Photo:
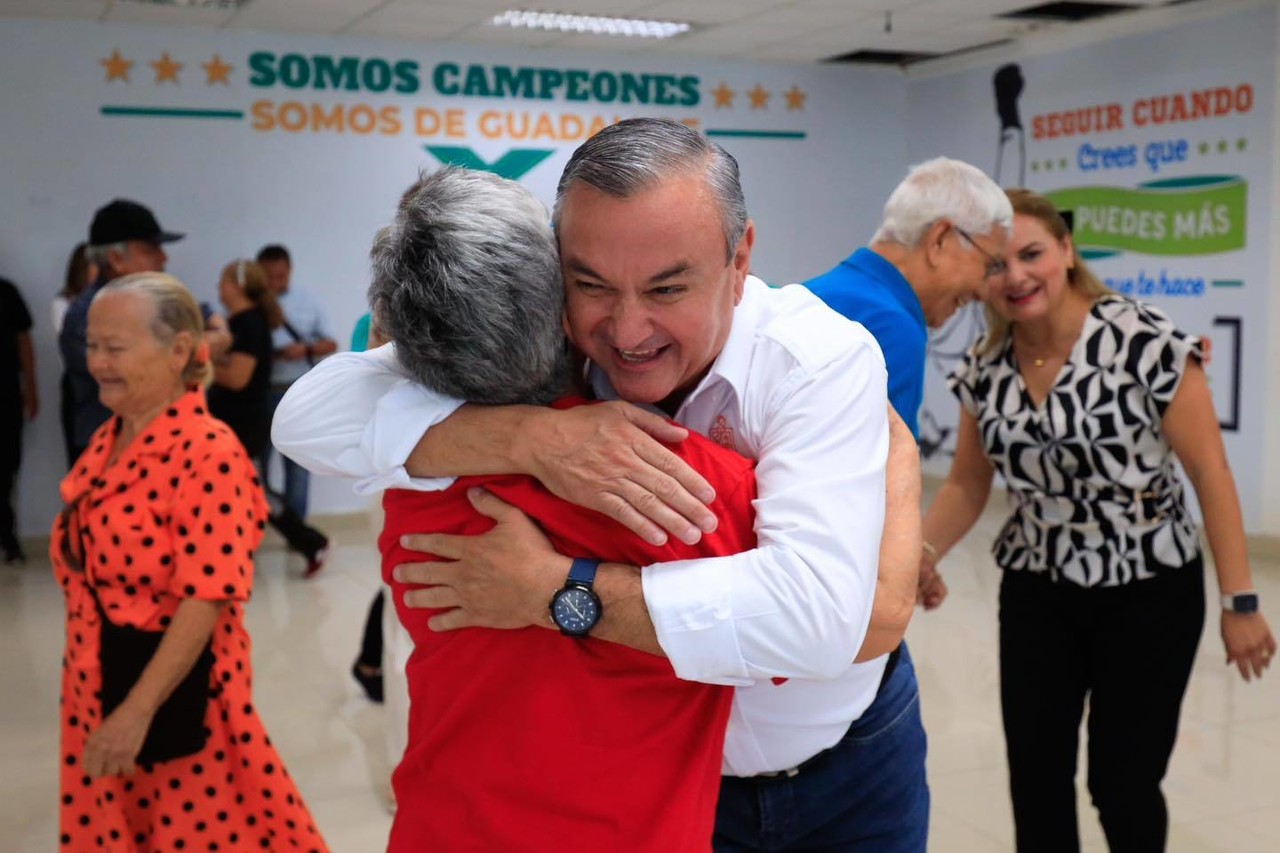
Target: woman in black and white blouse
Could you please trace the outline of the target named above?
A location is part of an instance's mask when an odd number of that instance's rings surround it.
[[[1158,310],[1112,293],[1090,273],[1075,250],[1066,222],[1045,198],[1024,190],[1011,190],[1016,220],[1006,256],[1007,277],[992,285],[987,304],[989,329],[949,380],[963,407],[952,470],[925,518],[920,600],[931,609],[946,595],[935,563],[973,525],[987,501],[995,470],[1005,479],[1014,507],[993,548],[1003,573],[1000,594],[1001,694],[1018,849],[1024,851],[1078,850],[1075,777],[1080,721],[1088,700],[1088,785],[1111,850],[1162,850],[1167,836],[1167,812],[1160,788],[1177,732],[1179,711],[1205,618],[1201,545],[1174,462],[1181,462],[1197,491],[1224,601],[1220,627],[1228,658],[1246,679],[1262,675],[1277,647],[1252,589],[1240,506],[1202,364],[1202,341],[1180,331]]]

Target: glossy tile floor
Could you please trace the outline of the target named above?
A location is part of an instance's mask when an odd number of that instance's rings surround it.
[[[324,521],[338,545],[325,572],[310,582],[300,579],[301,564],[272,543],[260,554],[256,594],[247,612],[254,648],[256,705],[335,853],[383,850],[391,818],[384,806],[389,771],[382,734],[383,709],[367,702],[349,674],[366,611],[377,585],[372,540],[363,518]],[[986,550],[1001,515],[998,496],[977,529],[943,564],[952,595],[940,610],[916,615],[909,636],[921,683],[933,801],[930,850],[960,853],[1013,849],[997,692],[996,593],[998,577]],[[1165,787],[1172,815],[1170,851],[1280,851],[1280,671],[1250,685],[1225,668],[1215,615],[1209,619],[1184,710],[1179,741]],[[0,567],[0,768],[0,852],[56,850],[57,709],[62,603],[46,560],[36,559],[21,567]],[[1280,560],[1254,560],[1255,579],[1274,624],[1280,625]],[[1084,792],[1079,799],[1083,839],[1087,850],[1107,849]],[[1142,665],[1144,649],[1132,649],[1134,667]]]

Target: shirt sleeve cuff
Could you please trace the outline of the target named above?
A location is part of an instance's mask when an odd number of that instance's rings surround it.
[[[685,560],[644,567],[641,575],[644,598],[654,626],[659,644],[670,661],[678,678],[703,683],[737,686],[753,684],[740,648],[732,620],[731,560],[716,558],[708,560]]]
[[[376,473],[358,480],[355,487],[358,493],[367,494],[391,488],[403,488],[419,491],[437,491],[449,488],[456,481],[455,477],[414,478],[403,466],[424,433],[453,414],[464,402],[434,392],[404,379],[379,399],[361,441],[361,451]]]

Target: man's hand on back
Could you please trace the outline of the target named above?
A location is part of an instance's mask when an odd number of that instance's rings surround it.
[[[543,533],[524,513],[483,489],[473,488],[467,494],[474,508],[497,522],[491,530],[480,535],[412,534],[402,538],[403,547],[440,557],[443,561],[402,563],[393,570],[397,581],[427,587],[405,592],[407,606],[446,609],[429,620],[431,630],[444,631],[467,627],[514,629],[535,625],[550,627],[548,604],[567,576],[571,560],[556,553]]]
[[[703,532],[713,532],[718,521],[706,505],[715,499],[710,483],[659,442],[676,442],[687,438],[688,430],[628,403],[612,402],[563,410],[548,410],[530,421],[519,454],[526,460],[522,469],[542,482],[552,493],[572,503],[601,512],[655,545],[665,544],[667,531],[689,544],[699,541]]]

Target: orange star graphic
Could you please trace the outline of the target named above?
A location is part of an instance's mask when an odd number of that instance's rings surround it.
[[[224,85],[229,85],[229,75],[233,67],[229,64],[223,62],[218,54],[215,53],[211,60],[206,63],[202,63],[202,67],[205,69],[207,78],[206,81],[207,85],[212,85],[215,83],[220,83]]]
[[[747,93],[750,100],[751,109],[767,109],[768,101],[770,97],[770,93],[759,84]]]
[[[794,84],[792,88],[785,93],[788,111],[804,110],[807,94],[801,90]]]
[[[99,61],[106,70],[106,82],[118,79],[129,83],[129,72],[134,62],[123,58],[118,49],[114,49],[110,57]]]
[[[169,56],[168,51],[163,51],[161,59],[149,63],[155,71],[156,76],[155,83],[159,84],[167,81],[175,84],[179,84],[178,73],[182,68],[184,64],[173,61]]]
[[[717,88],[712,90],[715,100],[715,108],[733,107],[733,100],[736,94],[733,90],[729,89],[725,83],[721,82]]]

